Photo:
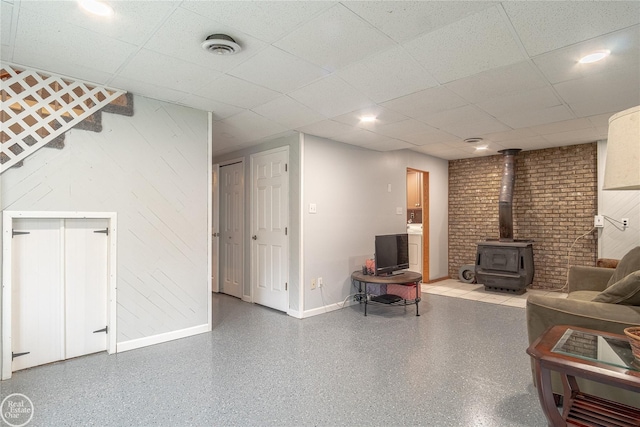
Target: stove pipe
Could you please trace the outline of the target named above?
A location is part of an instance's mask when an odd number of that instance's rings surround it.
[[[504,162],[504,166],[501,184],[501,188],[499,198],[499,241],[503,242],[513,242],[513,219],[512,214],[513,196],[513,192],[515,180],[515,155],[521,151],[521,149],[505,149],[498,152],[503,154]]]

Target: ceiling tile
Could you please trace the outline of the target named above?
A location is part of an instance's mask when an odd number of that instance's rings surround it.
[[[563,144],[561,145],[577,144],[589,139],[593,142],[597,141],[598,137],[597,131],[592,128],[587,128],[583,129],[555,133],[544,135],[545,140],[554,143]]]
[[[187,93],[195,94],[199,94],[202,87],[207,85],[223,74],[206,68],[148,50],[142,49],[134,56],[120,72],[119,76],[130,79],[143,81],[150,84],[158,86],[168,86],[175,90]],[[166,65],[171,63],[171,67]]]
[[[363,146],[382,142],[391,139],[387,137],[364,129],[355,128],[347,132],[339,135],[333,138],[338,141],[355,145]]]
[[[12,31],[13,8],[13,4],[2,1],[0,4],[0,22],[1,26],[0,31],[0,43],[4,46],[9,46],[11,38]],[[4,50],[7,48],[3,48],[3,52]]]
[[[199,88],[198,94],[231,105],[244,108],[252,108],[275,99],[282,94],[279,93],[229,75],[223,75],[223,76]]]
[[[491,141],[497,143],[501,143],[504,141],[512,141],[524,138],[535,137],[538,135],[529,128],[523,128],[501,132],[491,133],[480,135],[486,140]]]
[[[443,144],[431,144],[413,148],[412,150],[443,159],[448,160],[452,160],[469,157],[468,155],[459,149],[450,147],[450,146]]]
[[[569,120],[534,126],[528,129],[538,135],[547,135],[556,133],[561,132],[573,131],[585,129],[590,128],[594,128],[593,124],[585,118],[581,118],[577,119]]]
[[[401,97],[381,104],[384,107],[398,112],[410,117],[416,118],[441,111],[447,110],[465,105],[468,105],[466,101],[445,87],[439,86]]]
[[[557,97],[551,87],[547,87],[529,91],[512,94],[504,97],[491,99],[487,101],[475,104],[480,108],[495,117],[500,118],[500,116],[509,114],[518,111],[524,111],[534,109],[540,109],[554,106],[561,105],[561,101]]]
[[[609,120],[612,115],[613,114],[607,113],[604,114],[594,115],[585,118],[595,127],[601,127],[608,128],[609,124]]]
[[[234,106],[216,101],[209,98],[202,97],[197,95],[189,94],[177,100],[178,104],[190,106],[201,110],[213,112],[213,120],[218,121],[237,114],[243,111],[242,109]]]
[[[595,115],[608,113],[610,115],[638,105],[640,105],[640,88],[636,88],[625,91],[616,93],[612,93],[608,96],[591,101],[578,102],[570,103],[569,106],[577,117],[586,117]]]
[[[375,142],[365,145],[365,147],[372,150],[381,151],[393,151],[398,150],[415,148],[414,145],[407,142],[391,138],[381,141]]]
[[[326,120],[324,121],[305,126],[296,128],[299,132],[326,138],[333,138],[340,134],[344,134],[351,131],[355,129],[354,127],[346,125],[345,124],[330,120]]]
[[[253,108],[253,111],[260,115],[285,126],[289,128],[296,128],[325,120],[327,118],[285,95],[282,96],[264,104]]]
[[[534,56],[559,48],[576,43],[640,23],[640,2],[634,1],[617,1],[613,2],[585,1],[578,2],[566,1],[532,1],[530,2],[503,2],[502,4],[529,55]]]
[[[116,1],[110,3],[114,10],[114,16],[106,18],[93,15],[83,10],[76,1],[21,1],[20,6],[21,10],[27,9],[45,16],[52,21],[60,21],[113,38],[130,43],[139,45],[149,38],[170,12],[176,8],[180,3],[179,1],[156,1],[151,8],[146,2],[132,1]]]
[[[460,139],[458,137],[449,133],[433,128],[430,129],[430,130],[414,133],[400,137],[399,139],[409,142],[414,145],[419,146],[427,144],[431,144],[448,142]]]
[[[548,84],[536,71],[532,65],[525,61],[515,64],[484,72],[446,84],[446,87],[468,101],[474,103],[478,103],[489,99],[503,97],[515,93],[519,93],[548,86]]]
[[[538,110],[534,110],[515,112],[511,114],[501,115],[500,121],[515,129],[520,128],[529,127],[566,120],[574,119],[575,117],[565,105],[561,105]]]
[[[109,82],[109,86],[121,89],[151,98],[162,100],[175,103],[180,100],[185,98],[188,94],[163,86],[159,86],[142,81],[121,77],[116,77]]]
[[[420,121],[413,119],[408,119],[381,125],[375,127],[376,132],[393,138],[403,139],[404,136],[412,135],[437,131],[438,130]]]
[[[328,117],[333,117],[359,109],[365,108],[374,104],[371,100],[335,75],[331,75],[289,94],[294,99]]]
[[[342,3],[347,7],[393,39],[399,42],[414,38],[420,34],[429,32],[487,8],[496,3],[479,1],[467,2],[441,2],[407,1],[398,2],[386,1],[348,1]]]
[[[394,43],[386,36],[340,4],[336,5],[290,33],[274,44],[276,46],[292,54],[305,59],[330,71],[334,71],[378,51],[391,47]]]
[[[307,20],[333,4],[332,2],[310,1],[301,2],[289,1],[186,1],[180,6],[216,22],[224,23],[244,33],[269,43],[274,42]]]
[[[439,82],[443,84],[484,71],[522,61],[524,58],[501,14],[495,6],[468,17],[403,44],[408,53],[418,60]]]
[[[635,64],[635,66],[628,68],[586,76],[582,78],[554,84],[553,86],[560,96],[568,103],[575,103],[593,101],[610,98],[610,94],[614,94],[637,90],[640,86],[640,64]]]
[[[604,72],[610,72],[620,69],[629,68],[640,64],[640,24],[630,28],[547,53],[534,58],[533,61],[551,83],[557,83]],[[582,64],[578,62],[583,56],[600,50],[609,50],[612,54],[603,60],[589,64]]]
[[[361,61],[347,67],[339,72],[339,76],[377,102],[382,102],[409,94],[438,85],[437,81],[419,64],[404,51],[401,47],[397,46],[378,54],[373,55]]]
[[[101,36],[96,33],[77,26],[69,25],[61,26],[55,21],[46,16],[35,13],[30,10],[21,10],[15,40],[14,61],[23,64],[36,64],[48,71],[60,72],[78,67],[96,71],[102,73],[114,73],[137,48],[133,45],[112,38]],[[55,33],[55,38],[41,37],[37,43],[33,42],[34,30],[41,34]],[[71,72],[68,76],[86,79],[86,76]]]
[[[312,82],[330,73],[319,67],[274,47],[270,46],[257,54],[230,71],[229,74],[237,77],[282,93],[287,93]]]
[[[439,129],[461,138],[475,137],[479,135],[509,130],[509,128],[492,117],[473,106],[469,105],[432,114],[421,119],[428,124]]]
[[[214,22],[210,19],[184,9],[178,8],[164,23],[144,46],[147,49],[151,50],[208,68],[224,72],[233,68],[256,54],[267,46],[266,42],[261,41],[228,26]],[[202,49],[201,44],[209,35],[222,33],[229,35],[242,47],[242,51],[233,55],[217,55]]]
[[[237,136],[244,141],[254,141],[286,131],[287,129],[281,125],[275,122],[261,116],[248,110],[241,113],[222,120],[218,122],[228,127],[230,133]]]

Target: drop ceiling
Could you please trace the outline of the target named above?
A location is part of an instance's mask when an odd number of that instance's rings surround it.
[[[381,151],[408,149],[445,159],[458,159],[493,154],[503,148],[538,149],[591,142],[606,138],[609,116],[640,103],[640,2],[550,2],[312,1],[111,1],[115,14],[107,19],[87,15],[74,1],[35,1],[1,0],[1,61],[59,74],[214,113],[214,155],[226,153],[298,131]],[[243,49],[235,55],[215,55],[200,48],[208,34],[229,34]],[[597,64],[578,64],[580,57],[600,49],[610,50],[610,56]],[[463,142],[469,137],[481,137],[488,150],[476,151],[476,145]],[[362,115],[377,115],[374,123],[360,123]]]

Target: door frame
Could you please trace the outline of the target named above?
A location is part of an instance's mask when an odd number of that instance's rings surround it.
[[[108,223],[108,243],[107,252],[108,256],[107,265],[108,276],[107,281],[107,319],[109,331],[107,343],[107,354],[116,353],[116,341],[117,335],[116,312],[117,301],[116,294],[116,282],[117,260],[116,256],[117,228],[117,212],[75,212],[53,211],[3,211],[2,237],[2,249],[3,253],[2,268],[3,272],[2,283],[2,355],[1,360],[2,381],[11,378],[12,372],[11,368],[12,350],[11,340],[12,336],[12,231],[14,218],[27,219],[45,218],[50,219],[80,219],[84,218],[99,219],[106,219]]]
[[[254,166],[255,158],[260,156],[269,155],[278,152],[286,152],[286,164],[290,166],[290,147],[286,145],[254,153],[250,155],[250,174],[248,186],[250,186],[250,204],[249,202],[250,215],[249,236],[255,234],[254,226],[255,222],[255,207],[253,203],[255,194],[254,181]],[[256,255],[253,246],[250,242],[250,256],[249,267],[250,273],[249,277],[250,281],[250,300],[254,303],[254,284],[257,284],[256,272],[254,267]],[[291,281],[290,274],[290,239],[287,233],[286,244],[286,252],[285,257],[287,265],[286,271],[287,277],[287,283]],[[290,199],[289,192],[287,192],[287,211],[285,212],[287,225],[288,228],[290,224]],[[285,313],[289,314],[290,310],[290,286],[287,285],[286,296],[286,303],[287,309]],[[287,174],[286,179],[289,180],[289,174]],[[290,192],[290,181],[288,188]]]

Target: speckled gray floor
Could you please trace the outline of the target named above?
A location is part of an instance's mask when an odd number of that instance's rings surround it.
[[[13,379],[0,383],[1,398],[15,392],[26,394],[34,402],[34,417],[29,426],[224,426],[229,425],[272,426],[402,426],[542,426],[547,425],[530,378],[524,309],[423,293],[419,317],[409,308],[371,306],[366,318],[358,305],[300,321],[266,308],[244,303],[230,296],[214,295],[214,332],[115,355],[97,354],[14,373]]]

